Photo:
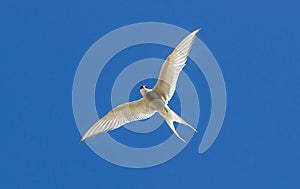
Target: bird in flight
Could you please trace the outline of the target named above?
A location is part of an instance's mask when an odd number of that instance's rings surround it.
[[[91,128],[86,131],[81,140],[81,142],[101,134],[120,127],[127,123],[135,121],[149,118],[158,112],[164,119],[170,128],[178,138],[185,142],[186,142],[177,132],[173,123],[174,121],[185,125],[196,131],[192,126],[185,121],[168,106],[168,103],[171,99],[175,91],[178,77],[186,62],[192,46],[196,38],[196,34],[202,29],[200,28],[191,33],[182,40],[164,62],[161,69],[158,80],[153,89],[149,89],[145,84],[140,87],[140,91],[142,98],[138,100],[122,104],[114,108],[94,124]]]

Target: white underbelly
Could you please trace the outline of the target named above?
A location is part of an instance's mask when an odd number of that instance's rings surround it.
[[[145,99],[148,101],[149,105],[149,107],[153,110],[160,112],[164,111],[164,109],[166,106],[165,102],[161,99],[159,95],[157,95],[154,91],[150,91],[152,92],[148,92],[145,96]]]

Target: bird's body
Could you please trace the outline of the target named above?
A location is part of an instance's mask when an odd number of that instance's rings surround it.
[[[140,87],[140,91],[142,98],[138,100],[131,102],[122,104],[118,106],[109,112],[94,124],[84,135],[81,140],[81,142],[97,135],[117,128],[125,124],[133,121],[142,120],[150,117],[157,112],[163,117],[170,128],[178,138],[185,142],[179,135],[176,130],[173,124],[174,121],[181,123],[191,128],[196,131],[192,126],[185,121],[172,110],[168,105],[169,100],[171,99],[175,91],[178,77],[181,71],[185,65],[188,55],[196,37],[196,35],[200,29],[193,32],[181,41],[169,56],[166,60],[163,65],[157,82],[153,89],[149,89],[148,87],[144,85]]]
[[[142,93],[143,97],[148,104],[149,102],[149,106],[150,110],[157,112],[162,113],[167,106],[167,105],[157,93],[156,95],[156,92],[150,89],[146,89],[146,91],[144,95]]]

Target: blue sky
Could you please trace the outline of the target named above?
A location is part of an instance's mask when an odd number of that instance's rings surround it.
[[[300,32],[298,2],[289,0],[285,1],[239,1],[235,0],[223,1],[194,1],[184,2],[175,0],[154,2],[130,1],[47,1],[13,1],[1,2],[0,11],[0,57],[1,67],[0,71],[2,132],[1,139],[1,178],[0,187],[5,188],[122,188],[293,188],[299,188],[299,170],[300,166],[299,137],[300,87],[299,67],[300,57],[299,52]],[[201,155],[197,153],[199,143],[204,132],[209,115],[209,94],[202,75],[191,75],[204,83],[198,90],[203,89],[203,106],[201,110],[202,121],[199,125],[199,131],[183,151],[165,164],[145,169],[129,169],[110,164],[96,155],[84,144],[79,144],[80,136],[75,123],[72,111],[72,85],[76,69],[83,55],[94,42],[107,33],[124,25],[150,21],[170,23],[191,31],[200,26],[204,29],[198,36],[209,47],[218,61],[226,82],[228,101],[226,116],[221,133],[213,145],[206,153]],[[135,55],[134,50],[141,53],[145,50],[162,57],[167,56],[161,53],[169,50],[151,47],[135,47],[130,50],[130,54]],[[110,110],[107,102],[106,109],[97,112]],[[101,95],[98,87],[95,95]],[[194,68],[186,66],[188,71]],[[166,127],[162,132],[169,132]],[[127,140],[120,135],[120,140]],[[131,59],[123,61],[130,63]]]

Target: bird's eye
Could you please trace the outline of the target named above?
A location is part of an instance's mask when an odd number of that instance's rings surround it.
[[[140,89],[143,89],[143,86],[141,86]]]
[[[147,89],[149,88],[147,86],[143,86]]]

